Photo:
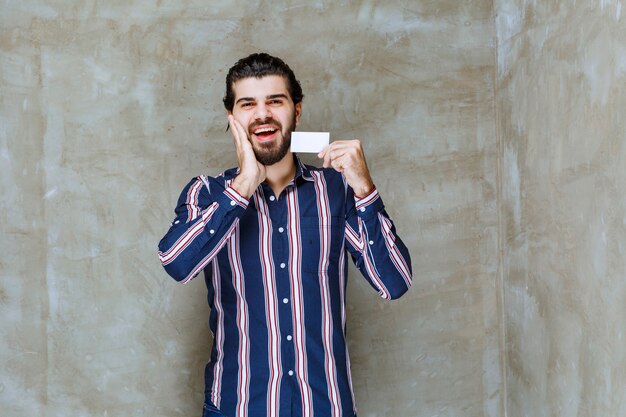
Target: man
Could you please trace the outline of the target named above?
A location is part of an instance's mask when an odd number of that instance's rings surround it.
[[[209,322],[214,338],[210,361],[205,370],[205,403],[203,416],[254,417],[356,416],[345,333],[346,250],[370,284],[386,299],[398,298],[412,285],[409,253],[396,232],[370,176],[359,141],[334,141],[318,155],[323,161],[323,169],[304,165],[290,150],[291,134],[301,120],[303,94],[300,85],[291,69],[281,60],[266,54],[253,54],[237,62],[227,74],[224,102],[240,166],[215,177],[198,176],[185,187],[179,199],[175,219],[159,245],[159,257],[167,272],[178,281],[185,283],[204,270],[211,312]]]

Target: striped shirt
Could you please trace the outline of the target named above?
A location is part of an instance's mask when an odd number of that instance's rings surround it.
[[[266,183],[262,183],[248,200],[229,185],[239,170],[231,169],[216,177],[198,176],[185,187],[179,199],[173,224],[159,244],[159,257],[166,271],[177,281],[185,283],[204,271],[211,311],[209,325],[214,337],[210,360],[205,370],[205,409],[215,411],[207,415],[235,417],[351,417],[356,415],[345,332],[346,320],[345,298],[347,271],[346,254],[350,256],[371,286],[385,299],[395,299],[407,291],[411,284],[411,266],[408,250],[398,236],[376,189],[362,198],[356,197],[342,175],[333,169],[317,168],[303,164],[296,156],[296,176],[278,197]]]

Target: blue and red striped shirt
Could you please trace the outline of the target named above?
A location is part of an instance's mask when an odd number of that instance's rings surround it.
[[[305,165],[296,157],[296,176],[278,197],[267,184],[262,183],[248,200],[229,185],[239,170],[231,169],[216,177],[198,176],[185,187],[178,201],[175,220],[159,244],[159,257],[166,271],[179,282],[186,283],[204,271],[211,311],[209,325],[214,337],[210,360],[205,370],[205,415],[236,417],[351,417],[356,415],[345,332],[346,322],[345,296],[347,273],[346,253],[350,255],[367,281],[384,299],[396,299],[408,290],[412,279],[410,257],[406,247],[398,236],[376,189],[363,198],[357,198],[338,171]]]

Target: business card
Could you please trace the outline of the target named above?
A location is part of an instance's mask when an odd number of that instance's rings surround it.
[[[291,137],[291,152],[296,152],[319,153],[323,148],[329,144],[329,132],[292,132]]]

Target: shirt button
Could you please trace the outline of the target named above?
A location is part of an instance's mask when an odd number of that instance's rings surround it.
[[[369,243],[371,245],[375,244],[374,243],[374,241],[370,240]]]
[[[174,221],[174,224],[179,224],[180,222],[181,221],[178,220]]]
[[[293,376],[294,374],[293,370],[289,370],[288,374],[290,375],[288,376]]]
[[[283,298],[283,300],[282,300],[284,304],[287,304],[289,302],[288,298]]]
[[[280,266],[281,269],[283,269],[287,266],[286,265],[285,263],[281,263]]]
[[[284,231],[284,228],[283,227],[279,227],[278,231],[281,233],[285,232]]]
[[[275,196],[271,195],[269,198],[270,201],[275,201]]]
[[[236,202],[231,200],[230,205],[233,206],[237,203]]]
[[[361,212],[365,212],[366,210],[366,208],[365,207],[361,207],[360,210]]]
[[[210,229],[209,232],[210,234],[214,234],[215,233],[214,229]]]
[[[292,340],[292,336],[291,335],[287,335],[287,337],[286,337],[288,341],[291,341]]]

